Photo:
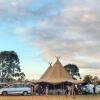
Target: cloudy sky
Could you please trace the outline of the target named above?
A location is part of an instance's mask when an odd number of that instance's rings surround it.
[[[63,65],[71,63],[76,64],[80,69],[82,76],[86,74],[90,74],[100,76],[100,13],[100,0],[0,0],[0,51],[7,50],[13,50],[17,52],[19,56],[21,64],[21,69],[26,73],[27,77],[27,78],[32,79],[40,77],[40,76],[45,70],[48,66],[49,61],[54,63],[56,59],[55,60],[55,56],[61,56],[61,60],[63,64]]]

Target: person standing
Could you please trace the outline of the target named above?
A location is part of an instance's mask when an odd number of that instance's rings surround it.
[[[97,94],[96,93],[96,86],[94,84],[93,89],[93,95]]]
[[[68,86],[66,86],[65,94],[67,97],[68,93]]]
[[[72,97],[75,97],[75,86],[76,85],[72,84],[71,89],[71,93]]]
[[[46,96],[48,96],[48,86],[46,86],[46,91],[45,89],[46,94],[45,92]]]
[[[71,86],[68,86],[68,96],[71,96]]]
[[[31,87],[31,93],[33,96],[34,92],[34,85],[29,86]]]

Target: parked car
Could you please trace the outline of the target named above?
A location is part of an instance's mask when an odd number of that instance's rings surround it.
[[[32,91],[30,86],[24,83],[15,83],[17,84],[13,84],[0,89],[0,94],[3,95],[20,95],[18,94],[22,95],[26,95],[31,94]]]
[[[87,86],[82,86],[81,89],[82,94],[85,95],[90,94],[90,92]]]
[[[97,85],[96,88],[96,93],[100,93],[100,85]]]
[[[93,89],[94,85],[93,84],[89,84],[85,86],[88,88],[89,92],[89,93],[93,93]],[[96,93],[100,93],[100,85],[96,85]]]
[[[87,84],[86,87],[88,88],[89,92],[89,93],[93,94],[93,89],[94,85],[92,84]]]

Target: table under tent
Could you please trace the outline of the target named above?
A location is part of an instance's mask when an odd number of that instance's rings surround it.
[[[53,66],[52,66],[50,62],[50,66],[48,68],[41,77],[36,83],[38,87],[38,91],[35,92],[39,92],[39,94],[40,96],[40,93],[45,94],[46,88],[47,86],[48,88],[48,94],[59,94],[57,95],[62,94],[62,95],[66,94],[66,90],[67,86],[75,85],[83,83],[81,82],[83,81],[75,80],[73,79],[71,75],[67,72],[65,70],[63,66],[59,60],[59,58],[57,58],[57,60]]]

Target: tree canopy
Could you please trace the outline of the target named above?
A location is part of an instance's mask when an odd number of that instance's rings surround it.
[[[94,78],[90,75],[85,75],[83,81],[87,83],[92,83],[92,80]]]
[[[79,67],[78,69],[77,65],[73,64],[67,64],[69,65],[65,65],[64,67],[67,72],[71,75],[73,79],[78,79],[76,77],[80,78],[81,80],[81,77],[79,71]]]
[[[3,82],[8,81],[6,82],[11,81],[14,79],[16,73],[17,73],[21,72],[20,63],[17,53],[14,51],[4,51],[0,52],[0,73],[1,81]]]
[[[100,81],[98,77],[96,76],[92,77],[94,76],[89,75],[85,75],[83,81],[87,83],[87,84],[91,84],[90,83],[95,85],[99,84]]]

